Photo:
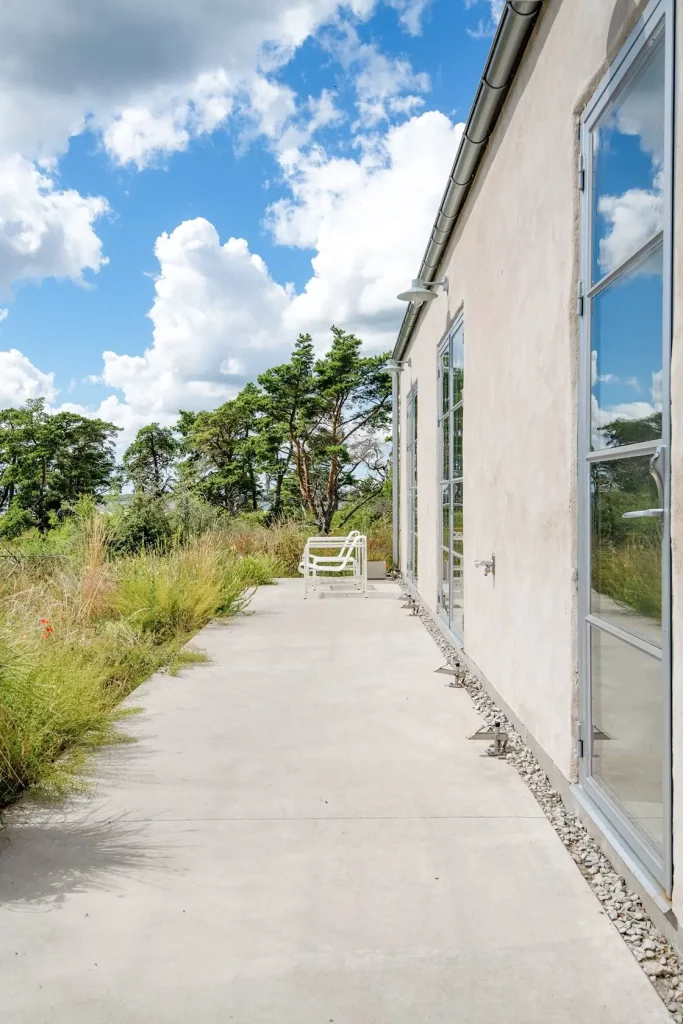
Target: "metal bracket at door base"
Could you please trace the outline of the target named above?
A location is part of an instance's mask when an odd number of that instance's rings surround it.
[[[453,676],[452,681],[445,685],[451,688],[464,688],[461,679],[461,667],[459,663],[454,667],[449,665],[445,665],[435,670],[435,674],[441,674]]]
[[[472,740],[485,740],[492,739],[493,742],[486,752],[487,755],[493,757],[504,757],[507,751],[508,737],[507,732],[503,730],[499,721],[496,721],[492,728],[486,727],[482,727],[468,738]]]

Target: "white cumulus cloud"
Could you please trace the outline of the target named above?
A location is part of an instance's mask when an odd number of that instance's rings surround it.
[[[287,355],[281,326],[283,313],[291,301],[287,290],[272,280],[261,257],[250,252],[245,239],[230,238],[222,245],[214,226],[200,218],[181,223],[173,232],[158,237],[155,251],[161,269],[155,282],[155,299],[149,315],[153,325],[153,343],[141,357],[105,351],[102,382],[123,392],[124,402],[110,403],[109,412],[119,423],[137,417],[142,421],[174,418],[180,408],[199,409],[218,405],[236,393],[245,384],[245,373],[254,374]]]
[[[160,264],[150,316],[153,326],[153,342],[142,356],[106,352],[102,380],[121,394],[107,406],[106,416],[127,428],[155,419],[171,423],[180,408],[211,408],[235,394],[244,383],[266,367],[287,359],[297,333],[308,330],[321,350],[328,342],[332,322],[356,332],[375,352],[392,346],[404,310],[394,296],[414,275],[462,130],[444,115],[431,111],[392,128],[384,138],[367,139],[356,158],[328,156],[321,148],[281,155],[292,195],[270,207],[266,223],[279,244],[316,249],[310,280],[299,294],[275,282],[263,260],[242,239],[230,238],[222,244],[213,225],[201,218],[184,222],[157,240],[155,253]]]
[[[54,381],[54,373],[45,373],[33,365],[29,359],[16,349],[0,352],[0,408],[16,407],[22,405],[30,398],[45,397],[48,402],[52,402],[56,398],[57,392]]]
[[[108,203],[103,197],[86,197],[71,189],[60,189],[51,175],[41,171],[22,157],[17,155],[0,159],[0,293],[7,293],[13,280],[51,276],[82,280],[84,270],[98,271],[106,261],[102,253],[102,246],[94,226],[97,219],[108,211]]]
[[[369,18],[381,0],[195,0],[190,5],[184,0],[138,0],[134,3],[100,0],[95,4],[77,0],[10,0],[0,6],[0,153],[19,152],[29,159],[53,160],[65,151],[70,137],[90,127],[101,133],[104,146],[115,161],[144,167],[167,154],[186,148],[191,139],[216,129],[236,107],[256,122],[262,115],[266,135],[287,115],[288,94],[270,76],[289,61],[299,47],[324,26],[334,25],[354,35],[353,23]],[[422,15],[431,0],[383,0],[396,9],[405,31],[419,34]],[[411,74],[405,61],[398,61],[395,73],[406,82]],[[374,76],[387,75],[378,58]],[[416,93],[421,91],[420,76],[414,76]]]
[[[464,126],[451,123],[446,116],[433,110],[390,129],[386,135],[365,148],[358,159],[330,157],[318,149],[302,155],[287,168],[292,195],[270,207],[267,222],[279,244],[317,250],[312,262],[313,273],[301,294],[293,298],[284,320],[291,330],[323,330],[334,320],[363,337],[374,348],[391,348],[403,311],[395,296],[414,276]]]
[[[605,223],[607,233],[599,240],[599,263],[602,274],[607,274],[618,267],[637,251],[654,235],[663,228],[664,220],[663,196],[660,189],[651,190],[632,188],[619,195],[603,195],[598,201],[598,211]]]

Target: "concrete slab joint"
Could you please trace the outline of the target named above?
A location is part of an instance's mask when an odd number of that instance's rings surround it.
[[[99,758],[96,790],[56,812],[18,806],[9,815],[0,848],[0,961],[2,966],[2,1019],[15,1024],[77,1024],[186,1023],[295,1024],[453,1024],[454,1019],[473,1024],[573,1024],[582,1019],[608,1024],[663,1024],[669,1017],[656,992],[607,918],[613,913],[630,928],[651,926],[623,909],[632,895],[612,882],[599,855],[580,836],[570,850],[582,852],[581,872],[600,872],[604,903],[595,900],[555,832],[580,830],[532,777],[537,768],[511,736],[506,758],[491,758],[467,737],[493,712],[466,674],[467,693],[448,687],[439,650],[417,617],[401,611],[397,584],[378,582],[366,600],[302,600],[302,581],[287,580],[258,591],[248,614],[204,629],[196,641],[213,659],[173,677],[157,675],[135,693],[133,702],[144,710],[127,725],[135,744],[110,749]],[[674,978],[670,955],[650,931],[637,947],[659,992]],[[461,660],[444,650],[450,667]]]

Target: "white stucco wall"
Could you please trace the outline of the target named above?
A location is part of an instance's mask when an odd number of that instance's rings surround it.
[[[405,356],[412,364],[401,375],[403,422],[407,392],[417,379],[419,390],[419,590],[427,606],[436,611],[439,515],[437,477],[437,346],[462,306],[465,311],[465,650],[565,776],[575,778],[575,731],[577,695],[577,519],[576,508],[578,327],[575,314],[578,267],[577,125],[580,112],[643,5],[623,0],[549,0],[529,46],[442,265],[450,287],[425,309]],[[496,552],[495,580],[474,567],[474,561]],[[402,530],[402,558],[405,565],[405,534]],[[405,524],[405,489],[401,509]]]

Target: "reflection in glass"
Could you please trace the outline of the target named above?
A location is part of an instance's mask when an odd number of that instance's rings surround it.
[[[600,119],[593,133],[594,169],[593,218],[594,226],[592,280],[596,282],[619,267],[663,227],[664,93],[665,65],[663,37],[638,72],[626,85]]]
[[[650,472],[650,456],[639,456],[591,464],[591,483],[592,554],[591,563],[591,611],[626,630],[640,635],[654,644],[661,645],[662,587],[662,519],[648,517],[623,519],[624,513],[660,508],[660,499],[656,483]]]
[[[662,663],[656,658],[595,627],[591,627],[592,713],[593,720],[592,773],[609,792],[637,828],[646,834],[657,848],[661,850],[663,839],[663,775],[666,744],[664,725],[666,719],[664,705],[665,697]]]
[[[450,532],[450,500],[449,495],[450,489],[449,485],[444,485],[442,489],[442,543],[444,547],[448,547]]]
[[[450,577],[449,556],[447,551],[442,551],[441,562],[441,592],[442,594],[441,607],[448,620],[450,617]]]
[[[592,366],[591,441],[593,449],[618,446],[658,438],[662,428],[662,334],[663,330],[662,249],[660,245],[654,251],[598,294],[592,299]]]
[[[441,370],[443,374],[440,425],[442,452],[442,552],[441,613],[453,630],[462,636],[463,621],[463,581],[462,486],[463,464],[463,420],[464,338],[462,324],[450,335],[441,354]]]
[[[463,410],[462,406],[453,412],[453,433],[452,437],[453,451],[453,455],[452,470],[454,478],[463,478],[463,447],[462,442],[463,430],[462,426],[463,422]]]
[[[451,616],[451,623],[452,627],[459,635],[463,635],[464,619],[464,594],[463,565],[461,557],[453,553],[452,607]]]
[[[463,397],[464,355],[464,333],[462,325],[455,333],[452,340],[452,362],[453,372],[452,395],[452,403],[454,406],[461,402]]]
[[[453,486],[453,540],[463,541],[463,508],[462,499],[463,487],[462,483],[455,483]]]

